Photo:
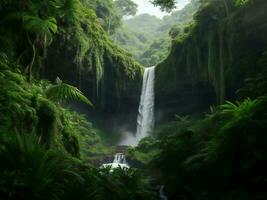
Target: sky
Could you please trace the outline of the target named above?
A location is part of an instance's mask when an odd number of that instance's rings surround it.
[[[154,7],[150,2],[150,0],[133,0],[137,5],[138,3],[138,11],[137,15],[147,13],[151,15],[154,15],[160,18],[161,18],[169,13],[165,13],[160,10],[159,7]],[[180,9],[184,7],[190,0],[176,0],[178,1],[177,5],[177,9]]]

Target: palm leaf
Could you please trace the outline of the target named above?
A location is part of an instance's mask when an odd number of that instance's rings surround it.
[[[231,114],[235,112],[238,108],[238,104],[233,103],[229,101],[225,101],[227,102],[219,107],[222,109],[224,113],[231,113]]]
[[[63,81],[59,81],[56,85],[50,86],[45,92],[46,96],[50,99],[56,101],[62,101],[66,100],[77,101],[81,101],[93,107],[95,107],[94,106],[90,100],[85,96],[83,94],[79,89],[71,85],[64,83],[61,82]]]
[[[80,4],[79,0],[65,0],[63,4],[60,8],[60,10],[65,19],[70,22],[75,22],[77,21],[79,17],[79,13],[76,11],[81,10],[80,8]]]
[[[226,101],[226,104],[221,105],[220,107],[224,113],[226,113],[230,114],[234,116],[245,116],[250,114],[250,113],[258,104],[259,103],[258,100],[253,100],[249,98],[248,98],[243,101],[244,102],[239,102],[233,103],[229,101]]]
[[[40,17],[34,16],[24,16],[23,18],[25,26],[25,29],[29,31],[30,32],[34,33],[43,37],[47,37],[49,43],[50,42],[52,41],[53,33],[54,35],[57,31],[57,23],[55,18],[51,17],[49,17],[45,19],[41,19]]]

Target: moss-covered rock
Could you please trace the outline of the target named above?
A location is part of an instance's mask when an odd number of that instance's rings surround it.
[[[7,60],[6,60],[4,64],[2,59],[0,65],[0,88],[1,92],[0,97],[0,118],[1,122],[0,127],[0,138],[6,138],[8,133],[18,133],[23,135],[28,134],[35,134],[37,137],[40,144],[47,148],[55,148],[61,151],[69,154],[74,157],[80,158],[88,163],[93,163],[93,161],[96,157],[101,156],[109,155],[113,153],[113,149],[106,144],[105,140],[99,130],[95,129],[90,122],[87,121],[86,117],[65,108],[56,101],[53,101],[46,96],[46,90],[52,86],[48,81],[40,81],[36,80],[31,84],[26,81],[26,77],[21,74],[18,70],[10,70],[10,68],[17,67]]]
[[[98,110],[117,111],[125,104],[137,104],[140,90],[143,70],[141,65],[134,61],[133,57],[128,53],[119,48],[115,45],[101,26],[99,21],[93,10],[85,3],[80,6],[82,6],[79,20],[75,23],[62,26],[54,41],[48,50],[47,58],[45,60],[44,77],[54,80],[58,75],[63,80],[68,82],[76,86],[92,99]]]
[[[246,79],[254,76],[263,71],[266,65],[259,62],[267,48],[267,43],[266,36],[267,30],[266,22],[267,12],[266,14],[267,5],[266,1],[262,0],[249,1],[246,5],[238,6],[230,3],[226,8],[222,1],[215,0],[211,0],[202,4],[201,8],[196,14],[193,22],[188,27],[184,29],[184,33],[179,35],[173,42],[171,52],[167,59],[157,66],[156,81],[157,104],[159,108],[172,107],[177,107],[170,112],[188,113],[197,112],[211,104],[222,103],[226,99],[232,99],[236,98],[236,90],[243,86]],[[184,107],[186,102],[187,107]]]

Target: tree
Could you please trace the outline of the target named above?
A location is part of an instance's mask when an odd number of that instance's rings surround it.
[[[36,48],[38,45],[44,48],[46,48],[47,44],[51,43],[52,41],[53,36],[57,31],[57,24],[56,19],[52,17],[48,17],[44,19],[42,19],[38,16],[31,15],[33,16],[24,16],[22,17],[23,25],[24,26],[26,31],[27,31],[27,38],[30,46],[31,46],[33,54],[32,55],[32,59],[30,63],[26,68],[25,73],[29,76],[29,80],[31,80],[32,74],[32,68],[36,59]],[[29,35],[31,33],[33,36],[33,42]]]
[[[104,0],[106,1],[100,0],[90,0],[92,1],[88,1],[88,4],[93,7],[93,10],[95,10],[97,16],[100,20],[102,26],[109,34],[113,34],[117,28],[121,26],[121,21],[122,17],[121,16],[118,12],[114,2],[113,0]]]
[[[164,11],[170,12],[172,10],[176,7],[176,0],[151,0],[151,3],[156,6],[160,6],[161,10]]]
[[[156,6],[160,6],[161,10],[164,11],[170,12],[171,11],[176,7],[176,3],[177,3],[182,0],[151,0],[151,3],[155,5]],[[222,3],[223,1],[227,14],[228,14],[230,8],[228,8],[234,4],[238,5],[238,6],[246,4],[250,0],[223,0]],[[207,0],[209,1],[211,0]]]
[[[38,0],[40,1],[32,0],[26,0],[18,2],[10,0],[5,0],[0,8],[1,10],[0,23],[5,26],[6,32],[15,33],[14,35],[7,36],[14,40],[15,40],[17,52],[13,52],[19,64],[25,65],[25,72],[30,82],[32,75],[32,69],[35,64],[36,66],[36,58],[42,56],[42,53],[45,52],[46,47],[52,42],[54,34],[57,32],[58,26],[57,21],[63,18],[70,19],[70,16],[74,18],[73,12],[77,7],[77,0]]]
[[[100,0],[93,0],[89,1],[87,0],[88,4],[93,7],[97,15],[100,20],[102,27],[110,34],[111,34],[115,33],[116,29],[120,27],[122,23],[122,17],[124,16],[135,15],[137,11],[137,5],[131,0],[115,0],[117,1],[111,0],[104,0],[106,1]]]
[[[124,16],[135,15],[137,11],[138,5],[131,0],[119,0],[115,1],[116,8],[117,8],[121,16]]]
[[[170,30],[169,32],[169,36],[173,39],[174,39],[181,33],[181,29],[178,25],[174,25]]]

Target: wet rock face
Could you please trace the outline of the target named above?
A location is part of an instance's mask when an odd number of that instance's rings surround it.
[[[81,72],[78,71],[79,66],[72,60],[74,52],[62,49],[62,51],[55,51],[56,47],[51,47],[51,52],[50,50],[45,65],[49,67],[44,68],[43,77],[50,80],[54,82],[56,77],[60,77],[63,81],[73,85],[77,87],[89,98],[93,101],[96,106],[96,110],[103,111],[109,113],[119,112],[125,110],[130,107],[138,107],[139,99],[142,81],[142,74],[136,74],[136,78],[132,79],[126,75],[123,71],[119,72],[115,72],[116,68],[115,63],[106,62],[104,68],[105,74],[103,79],[97,84],[96,75],[95,77],[94,71],[91,71],[89,66],[83,66]]]
[[[132,107],[138,107],[140,92],[142,84],[142,66],[135,62],[131,56],[114,45],[110,47],[110,50],[104,49],[102,54],[97,58],[102,60],[101,64],[95,62],[89,55],[84,58],[80,64],[75,61],[77,54],[77,48],[76,44],[73,44],[72,40],[64,40],[64,36],[59,34],[53,41],[47,52],[47,56],[44,62],[44,66],[41,70],[41,74],[42,78],[48,79],[54,82],[57,76],[61,78],[60,79],[79,88],[86,96],[92,100],[98,112],[99,111],[109,113],[120,112]],[[98,71],[101,71],[101,75],[99,75]],[[90,53],[89,49],[87,53]]]
[[[156,113],[155,114],[155,118],[157,123],[166,121],[173,120],[176,114],[181,115],[187,115],[203,113],[211,105],[216,103],[216,96],[214,91],[211,85],[207,84],[200,83],[194,86],[183,84],[179,85],[182,86],[177,89],[164,94],[156,93],[155,106]]]
[[[112,163],[113,159],[114,159],[114,155],[112,154],[113,155],[109,155],[99,156],[95,157],[92,161],[93,166],[98,167],[99,167],[104,163]]]
[[[116,148],[116,152],[119,152],[125,154],[129,147],[130,146],[123,145],[118,146]]]

